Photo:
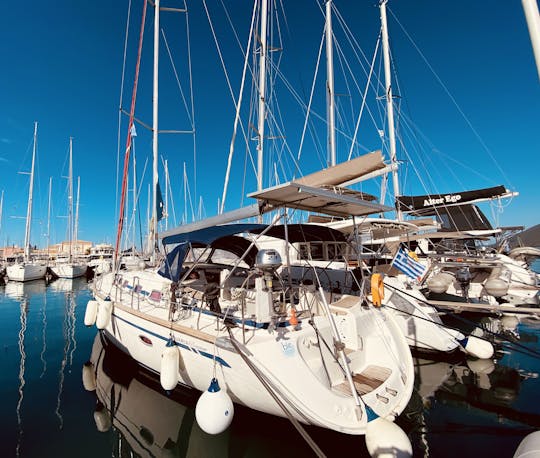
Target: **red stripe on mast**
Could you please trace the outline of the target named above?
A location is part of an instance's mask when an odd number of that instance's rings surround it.
[[[138,52],[135,73],[131,104],[129,116],[129,121],[124,162],[122,186],[119,217],[115,250],[114,263],[116,269],[118,258],[118,254],[122,236],[124,221],[124,214],[129,164],[132,137],[131,136],[131,132],[134,120],[134,116],[139,75],[143,41],[147,4],[147,0],[145,0],[143,6]]]

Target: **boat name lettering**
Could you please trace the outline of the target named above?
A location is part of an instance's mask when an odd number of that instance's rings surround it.
[[[461,198],[462,198],[460,194],[451,194],[438,198],[434,198],[424,199],[424,204],[423,202],[424,207],[428,206],[432,206],[442,204],[455,203],[461,200]]]

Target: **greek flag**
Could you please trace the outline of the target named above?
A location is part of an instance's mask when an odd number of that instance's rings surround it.
[[[400,270],[406,275],[411,278],[420,280],[428,268],[419,262],[416,253],[406,250],[400,246],[391,264]]]

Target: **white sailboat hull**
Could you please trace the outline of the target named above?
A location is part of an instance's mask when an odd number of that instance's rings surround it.
[[[85,275],[87,268],[86,264],[66,263],[64,264],[58,264],[50,267],[52,271],[58,278],[76,278]]]
[[[245,349],[250,360],[299,421],[351,434],[364,434],[368,419],[365,404],[382,417],[396,417],[406,406],[411,396],[414,380],[412,358],[407,344],[396,323],[384,310],[360,307],[359,303],[335,312],[340,328],[345,335],[355,329],[351,342],[356,348],[347,350],[352,371],[360,377],[374,377],[376,387],[363,385],[362,405],[357,407],[341,368],[329,351],[321,362],[321,350],[317,342],[320,337],[332,343],[331,328],[326,318],[319,316],[313,317],[318,335],[305,317],[298,330],[293,331],[290,326],[279,326],[272,331],[258,323],[249,324],[243,334],[240,320],[236,320],[237,326],[230,328],[235,340]],[[123,272],[122,279],[113,282],[114,274],[105,274],[96,281],[94,294],[98,302],[98,308],[105,307],[105,297],[111,298],[112,312],[104,330],[108,338],[142,365],[158,373],[161,371],[162,355],[168,341],[173,336],[180,357],[179,383],[203,391],[207,390],[214,373],[214,354],[218,381],[235,401],[259,411],[278,416],[286,416],[230,342],[227,330],[220,321],[218,330],[216,317],[206,309],[182,307],[176,311],[181,315],[172,323],[168,320],[169,312],[167,304],[149,299],[160,292],[162,302],[169,296],[171,282],[154,273],[148,276],[148,271]]]
[[[44,278],[46,273],[47,268],[45,265],[29,263],[25,263],[21,264],[16,264],[7,266],[6,270],[6,274],[10,281],[19,281],[23,282],[28,281]]]

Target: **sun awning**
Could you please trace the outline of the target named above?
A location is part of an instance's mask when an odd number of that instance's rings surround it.
[[[307,186],[295,181],[257,192],[247,195],[250,197],[255,198],[265,206],[278,207],[286,207],[344,217],[353,216],[360,216],[369,214],[389,211],[393,211],[393,208],[363,199],[363,193],[344,188],[337,187],[329,189]]]
[[[353,180],[369,173],[385,168],[381,151],[377,150],[317,172],[310,174],[298,179],[294,180],[295,183],[316,187],[323,186],[336,186]]]

